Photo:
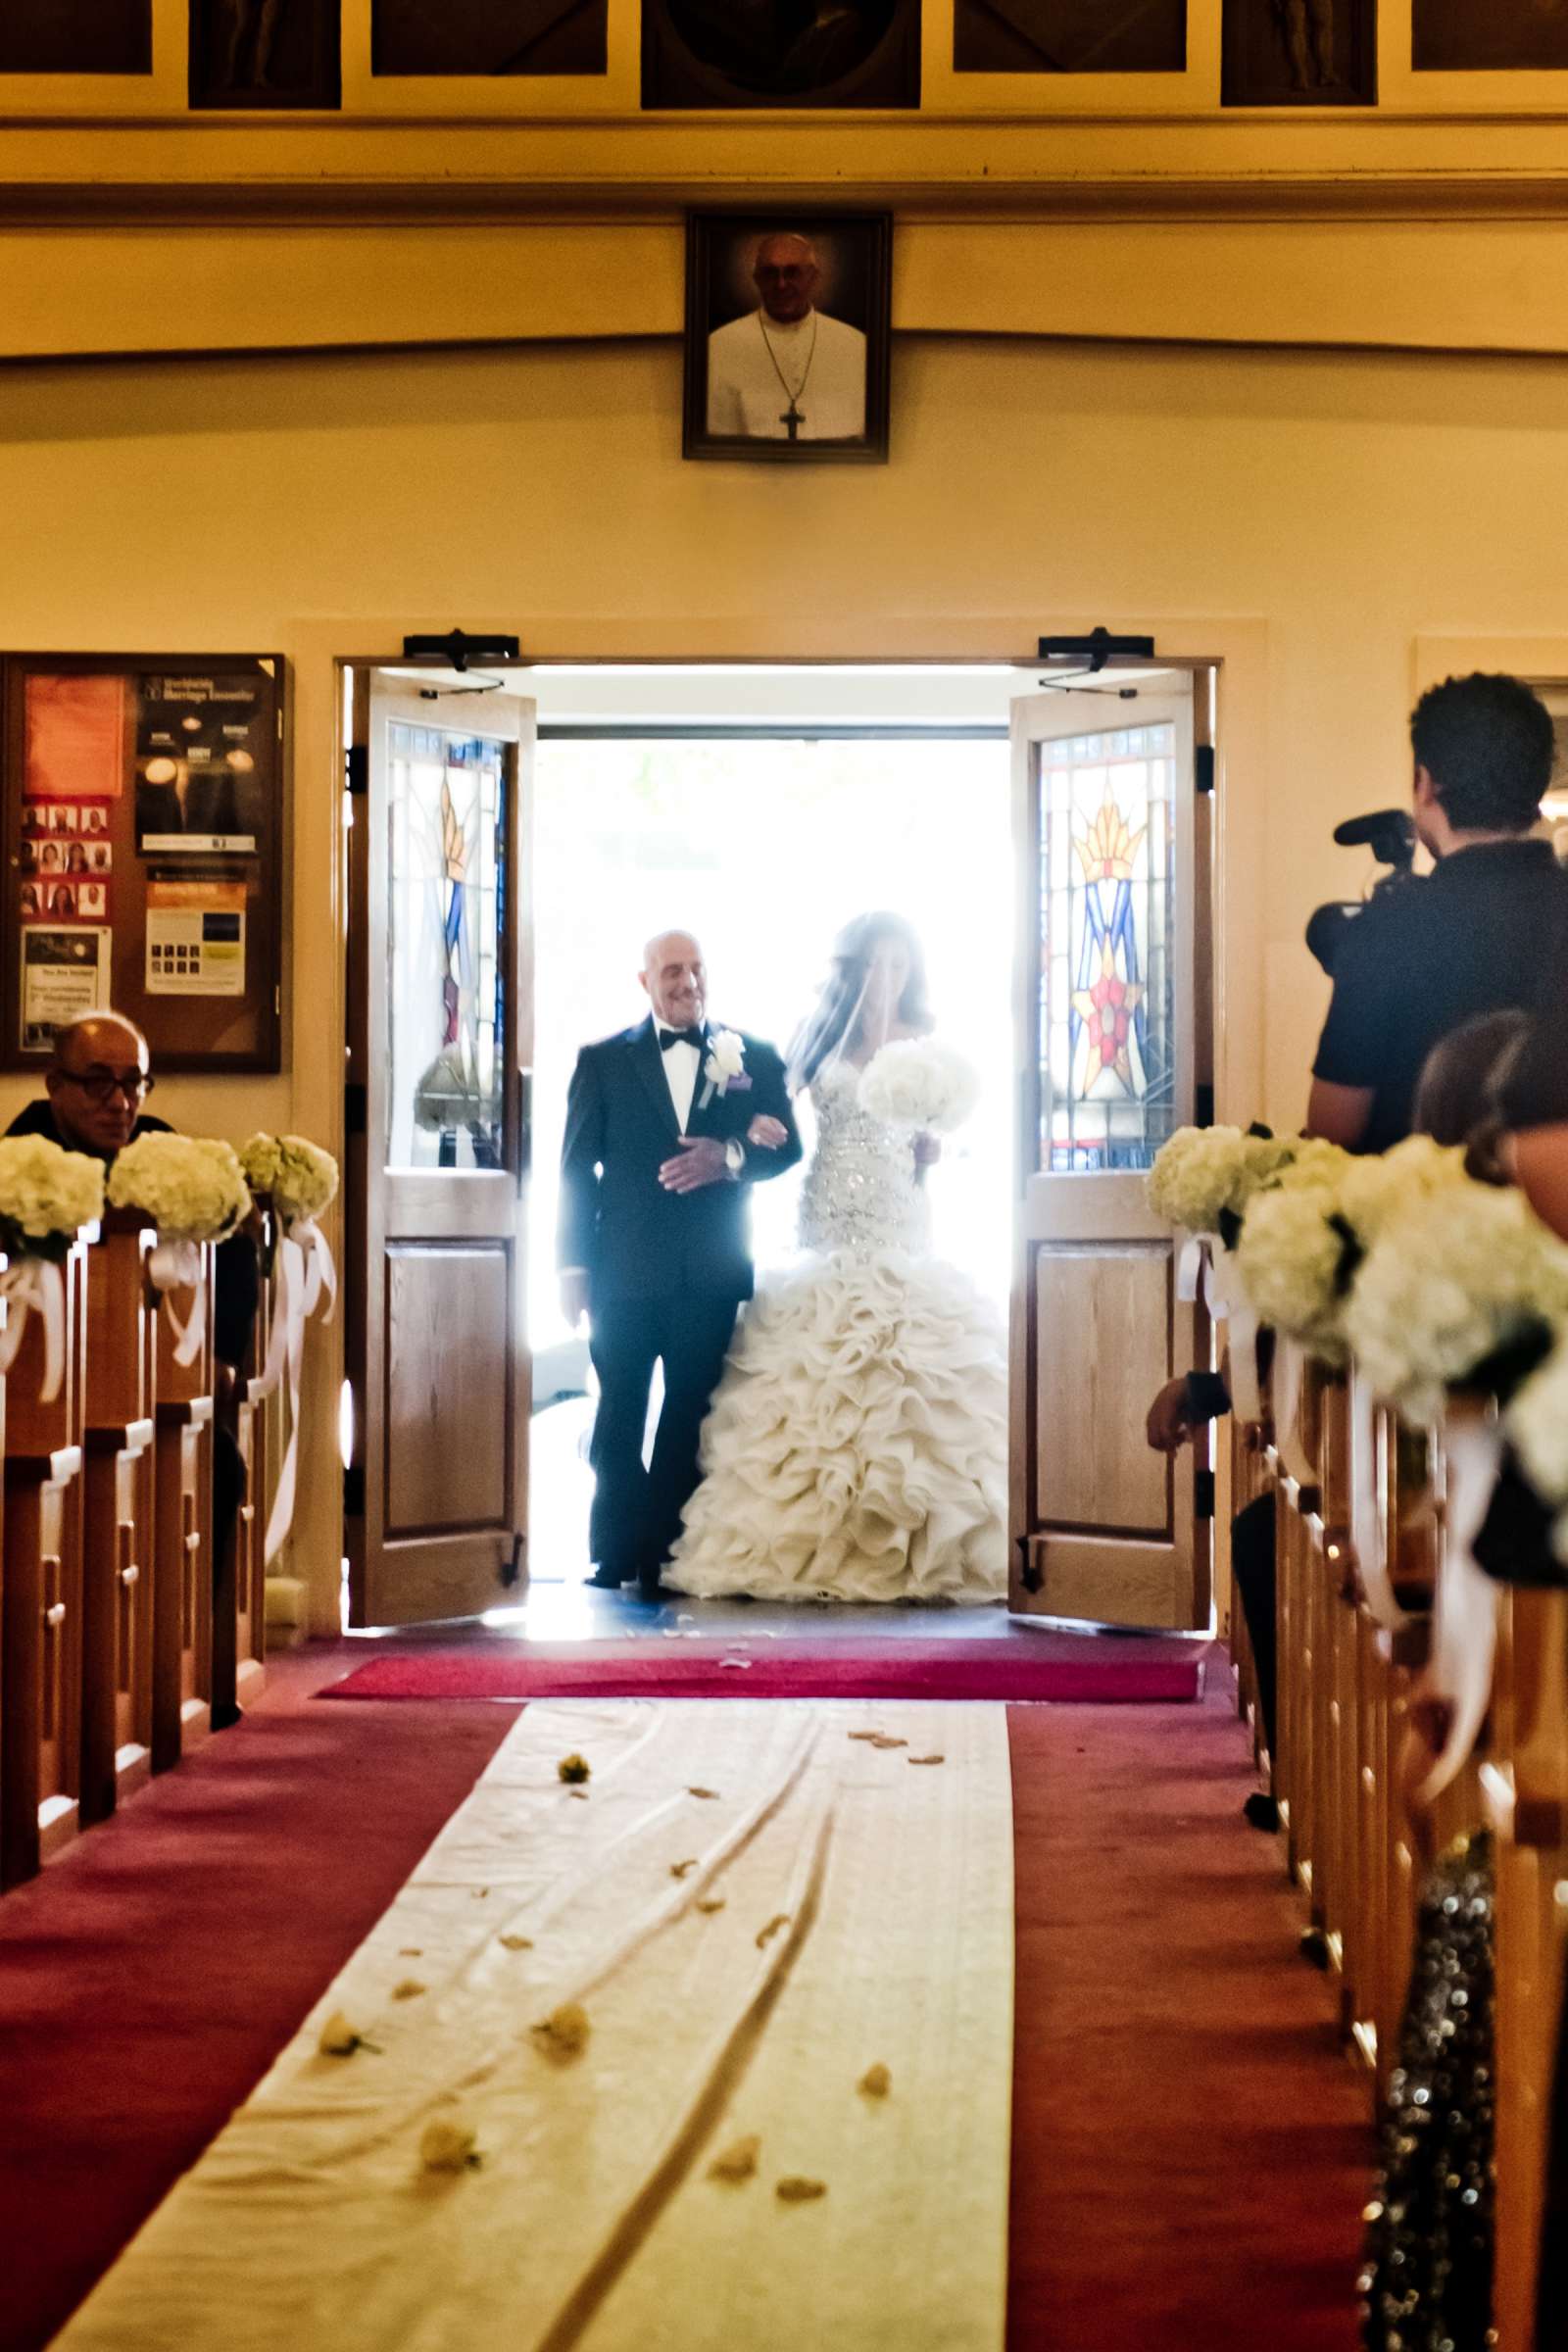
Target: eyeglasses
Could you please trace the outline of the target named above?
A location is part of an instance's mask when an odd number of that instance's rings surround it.
[[[64,1070],[59,1075],[80,1089],[93,1102],[107,1105],[118,1094],[132,1102],[139,1102],[153,1090],[155,1081],[149,1074],[137,1070],[121,1072],[94,1072],[83,1074]]]

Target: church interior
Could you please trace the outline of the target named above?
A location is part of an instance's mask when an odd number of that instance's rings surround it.
[[[1462,869],[1526,853],[1544,906],[1567,864],[1568,8],[1526,0],[7,0],[0,30],[0,2352],[1552,2352],[1568,2342],[1568,1102],[1510,1113],[1567,1033],[1568,945],[1498,901],[1519,973],[1456,1013],[1517,1019],[1480,1113],[1446,1126],[1427,1079],[1381,1138],[1335,1126],[1361,1084],[1327,1054],[1349,953]],[[1477,679],[1504,683],[1543,765],[1519,827],[1461,823],[1419,712]],[[617,1154],[648,1125],[644,1257],[609,1273]],[[1366,958],[1372,1056],[1441,994]],[[660,1526],[634,1559],[606,1529],[614,1477]]]

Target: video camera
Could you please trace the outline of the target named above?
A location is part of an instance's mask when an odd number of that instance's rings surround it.
[[[1378,861],[1392,869],[1376,881],[1364,901],[1327,903],[1315,909],[1306,926],[1305,943],[1322,968],[1332,977],[1335,957],[1348,927],[1376,898],[1394,890],[1409,887],[1417,880],[1413,868],[1418,836],[1410,813],[1395,808],[1348,819],[1335,829],[1333,840],[1342,847],[1369,847]]]

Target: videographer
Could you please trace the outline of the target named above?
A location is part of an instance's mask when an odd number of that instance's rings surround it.
[[[1342,930],[1333,952],[1333,996],[1314,1065],[1305,1132],[1365,1153],[1383,1151],[1409,1133],[1416,1083],[1432,1046],[1477,1015],[1537,1004],[1568,923],[1568,881],[1547,840],[1531,838],[1555,761],[1552,720],[1539,697],[1521,679],[1475,672],[1429,689],[1412,711],[1413,815],[1417,835],[1437,862],[1432,875],[1381,890]]]

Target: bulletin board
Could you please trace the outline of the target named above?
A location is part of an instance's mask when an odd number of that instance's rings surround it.
[[[286,666],[280,656],[0,656],[0,757],[3,760],[6,936],[0,1008],[0,1068],[40,1067],[49,1054],[54,1027],[90,1010],[114,1007],[145,1030],[155,1070],[272,1072],[280,1068],[282,838],[287,749]]]

